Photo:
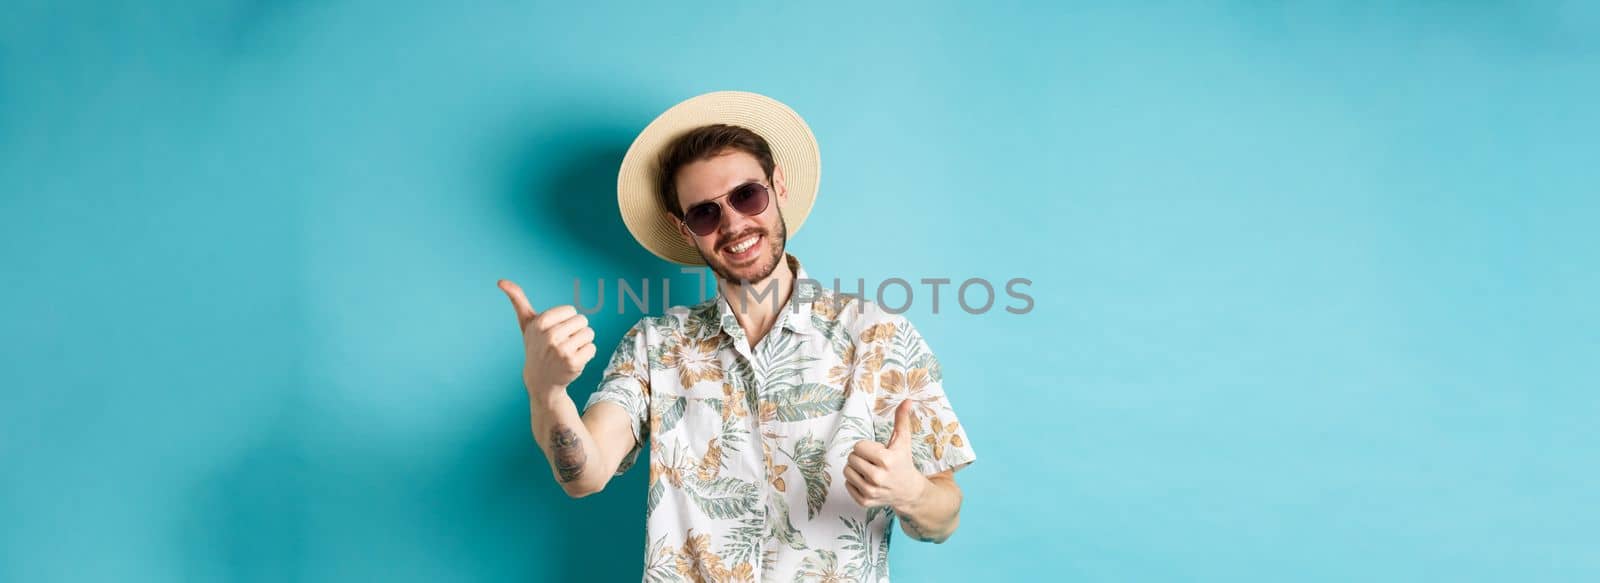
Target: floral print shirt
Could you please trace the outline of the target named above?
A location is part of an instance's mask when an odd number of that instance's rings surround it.
[[[913,455],[917,468],[927,475],[968,465],[977,458],[942,387],[940,365],[921,336],[906,319],[865,300],[833,292],[808,279],[794,256],[785,256],[796,274],[795,289],[770,331],[753,349],[724,296],[642,319],[623,336],[585,410],[601,402],[615,403],[633,417],[636,442],[616,471],[619,475],[634,465],[645,442],[650,446],[644,581],[887,581],[892,508],[862,509],[847,492],[842,471],[855,442],[868,438],[885,444],[893,429],[895,407],[908,398],[914,402]]]

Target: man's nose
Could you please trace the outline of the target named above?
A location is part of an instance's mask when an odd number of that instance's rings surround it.
[[[737,235],[747,231],[754,227],[760,227],[760,223],[753,217],[747,216],[730,208],[725,207],[720,220],[719,235],[724,238]]]

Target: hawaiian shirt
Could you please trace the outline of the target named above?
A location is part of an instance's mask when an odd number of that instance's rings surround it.
[[[893,429],[895,408],[905,399],[913,400],[913,463],[926,475],[967,466],[977,458],[942,386],[940,366],[926,342],[906,319],[871,302],[830,290],[807,278],[794,256],[786,256],[797,277],[790,301],[780,310],[771,332],[752,348],[727,299],[721,295],[691,307],[674,307],[659,317],[644,317],[623,336],[585,410],[601,402],[615,403],[633,417],[636,442],[616,471],[620,475],[634,465],[645,442],[650,446],[644,581],[888,581],[888,545],[895,516],[891,507],[863,508],[847,492],[842,471],[855,443],[868,438],[885,444]]]

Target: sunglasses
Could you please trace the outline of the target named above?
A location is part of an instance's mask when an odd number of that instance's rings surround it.
[[[681,220],[688,229],[697,236],[708,236],[719,228],[722,218],[722,205],[718,199],[727,198],[727,206],[746,216],[757,216],[765,211],[770,201],[770,188],[758,182],[748,182],[721,196],[693,205],[685,211]]]

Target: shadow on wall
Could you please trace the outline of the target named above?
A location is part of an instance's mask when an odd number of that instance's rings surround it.
[[[562,493],[529,430],[527,399],[516,370],[462,370],[451,379],[467,394],[493,388],[493,397],[478,400],[468,414],[452,412],[453,439],[423,438],[362,443],[360,432],[344,431],[339,420],[352,412],[321,410],[310,398],[316,381],[274,390],[272,400],[279,412],[257,425],[240,452],[223,461],[188,494],[189,515],[183,527],[188,577],[194,580],[289,581],[378,576],[394,580],[433,580],[441,575],[476,580],[565,581],[635,580],[641,576],[645,541],[644,496],[648,463],[641,463],[597,494],[576,501]],[[562,249],[563,257],[550,263],[577,266],[585,277],[665,278],[679,270],[637,246],[618,216],[615,192],[617,167],[637,128],[624,128],[615,120],[585,124],[549,117],[508,158],[505,186],[487,203],[520,223],[532,247]],[[609,309],[590,316],[599,351],[569,393],[581,409],[622,333],[638,318]],[[545,302],[535,298],[532,282],[522,282],[537,309],[571,301],[571,280],[537,286]],[[515,342],[508,303],[504,329],[488,331]],[[492,287],[485,286],[484,301],[506,302]]]
[[[645,539],[644,502],[649,452],[641,452],[640,463],[623,476],[614,477],[603,492],[576,500],[567,497],[553,478],[547,461],[529,433],[526,398],[519,382],[512,381],[503,392],[508,398],[489,415],[488,431],[469,450],[493,452],[490,467],[497,467],[499,474],[486,481],[493,490],[482,499],[507,502],[479,508],[485,519],[503,528],[490,536],[549,541],[549,549],[526,549],[527,557],[551,557],[555,563],[529,564],[531,580],[588,581],[637,580],[642,574]],[[567,122],[552,128],[539,128],[518,159],[506,204],[512,216],[528,218],[527,235],[547,244],[552,235],[564,243],[564,252],[575,257],[584,277],[614,280],[619,277],[660,279],[678,274],[677,267],[652,255],[637,244],[621,221],[616,204],[616,179],[620,162],[638,129],[596,119],[593,123]],[[609,308],[588,316],[596,332],[597,354],[569,392],[581,411],[618,340],[637,318]],[[539,284],[548,301],[529,298],[537,310],[571,302],[571,281],[561,281],[550,287]],[[468,462],[461,472],[485,467],[481,460]],[[504,382],[506,371],[493,371],[492,377]]]

